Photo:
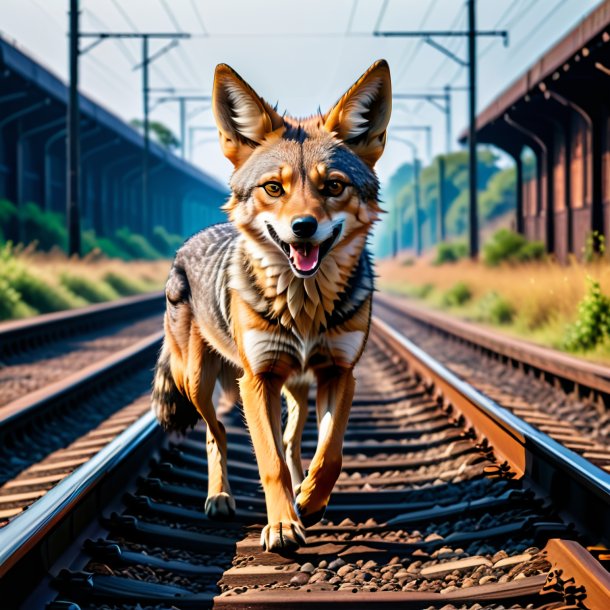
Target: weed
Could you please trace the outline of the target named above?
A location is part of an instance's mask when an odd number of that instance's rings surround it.
[[[604,257],[606,249],[605,236],[596,230],[589,233],[586,238],[585,245],[582,250],[583,258],[584,261],[589,263]]]
[[[104,282],[117,292],[120,296],[130,296],[146,292],[150,290],[150,287],[140,280],[111,271],[106,274],[103,278]]]
[[[528,242],[525,237],[508,229],[499,229],[483,247],[483,260],[486,265],[491,266],[496,266],[503,262],[515,263],[519,263],[543,259],[545,255],[545,248],[543,242]]]
[[[490,291],[481,298],[478,303],[478,318],[482,321],[497,325],[504,325],[512,322],[515,314],[515,310],[511,303],[494,291]]]
[[[60,275],[60,283],[73,293],[91,303],[98,303],[113,300],[119,298],[119,294],[115,289],[105,282],[93,280],[83,276],[75,275],[66,273]]]
[[[39,249],[47,251],[55,247],[58,247],[65,251],[67,247],[67,232],[64,217],[60,214],[44,211],[34,203],[27,203],[19,208],[18,212],[23,231],[26,237],[26,242],[36,241]]]
[[[175,234],[170,234],[164,227],[158,226],[154,228],[150,241],[151,245],[160,253],[164,256],[173,257],[176,251],[180,248],[184,241],[182,237]]]
[[[433,263],[435,265],[441,265],[447,263],[453,263],[468,256],[468,245],[464,242],[443,242],[438,245],[436,252],[436,256]]]
[[[21,301],[20,295],[10,284],[7,278],[0,276],[0,320],[4,320],[25,317],[30,315],[34,315],[38,312]]]
[[[472,292],[469,286],[464,282],[460,281],[455,284],[447,291],[442,295],[442,304],[448,307],[454,307],[463,305],[472,298]]]
[[[563,344],[564,348],[570,351],[590,350],[604,341],[610,331],[610,298],[603,293],[599,282],[588,276],[588,290],[578,306],[578,314],[575,322],[567,327]]]
[[[161,254],[148,242],[144,236],[136,233],[132,233],[126,228],[121,228],[116,231],[113,240],[120,248],[129,254],[131,258],[143,260],[153,260],[162,258]]]

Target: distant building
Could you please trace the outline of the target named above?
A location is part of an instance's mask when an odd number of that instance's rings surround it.
[[[108,235],[123,226],[148,236],[157,224],[174,233],[188,235],[205,226],[226,218],[220,209],[228,195],[228,189],[212,177],[152,141],[150,145],[149,175],[150,179],[148,206],[143,207],[141,194],[143,137],[137,131],[100,105],[81,94],[80,99],[81,125],[81,216],[83,229],[94,229],[98,235]],[[0,196],[20,205],[32,201],[46,210],[64,212],[66,204],[66,122],[68,91],[66,84],[49,71],[6,40],[0,37]],[[4,236],[17,239],[16,229],[9,227]]]
[[[530,239],[543,240],[549,252],[555,253],[560,260],[566,260],[569,252],[581,256],[588,237],[595,231],[608,237],[610,230],[610,0],[606,0],[594,10],[480,113],[477,119],[478,142],[496,145],[514,157],[517,168],[517,209],[516,228]],[[531,178],[524,178],[522,156],[529,148],[535,154],[536,170]],[[468,140],[465,133],[460,140]]]

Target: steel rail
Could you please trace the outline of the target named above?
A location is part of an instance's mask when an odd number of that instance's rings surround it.
[[[42,414],[59,405],[74,401],[84,392],[90,392],[91,388],[116,375],[119,371],[123,373],[137,365],[145,359],[152,359],[161,346],[164,331],[159,331],[149,336],[105,359],[61,380],[30,393],[7,404],[0,408],[0,434],[5,435],[31,418]]]
[[[610,367],[593,363],[537,345],[527,341],[500,335],[494,332],[465,321],[448,319],[447,316],[421,308],[398,297],[377,293],[375,301],[376,305],[386,308],[397,314],[413,319],[425,325],[468,344],[527,366],[551,376],[568,382],[577,387],[587,388],[596,392],[610,402]]]
[[[442,393],[444,402],[451,404],[467,421],[481,440],[486,439],[500,458],[508,462],[517,476],[526,476],[549,497],[558,508],[566,511],[577,520],[583,529],[610,542],[610,520],[606,519],[610,509],[610,474],[604,471],[522,420],[461,379],[388,324],[373,316],[373,329],[379,332],[406,361],[416,375]]]
[[[41,315],[26,319],[0,323],[0,355],[23,349],[30,341],[37,345],[50,337],[73,334],[83,328],[99,327],[117,321],[124,321],[125,317],[140,316],[148,312],[163,311],[165,300],[164,292],[154,292],[147,294],[127,297],[110,302],[92,305],[86,307]]]
[[[0,577],[4,577],[12,568],[48,534],[66,518],[70,518],[74,524],[78,518],[74,511],[77,506],[97,488],[105,482],[114,487],[110,480],[112,471],[122,464],[126,457],[162,434],[152,413],[148,413],[133,424],[111,442],[91,459],[59,483],[25,511],[0,530]],[[90,512],[92,508],[89,504],[85,509]],[[97,490],[98,499],[103,494]]]

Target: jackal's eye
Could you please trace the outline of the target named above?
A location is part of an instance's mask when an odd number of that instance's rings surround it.
[[[343,182],[338,180],[327,180],[322,191],[324,195],[332,197],[336,197],[342,194],[345,189],[347,185]]]
[[[274,181],[270,181],[262,185],[267,194],[273,197],[279,197],[284,194],[284,190],[280,183]]]

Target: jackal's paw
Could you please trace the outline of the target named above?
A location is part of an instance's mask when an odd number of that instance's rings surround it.
[[[268,551],[277,551],[298,548],[306,543],[305,531],[302,525],[295,521],[286,521],[267,525],[263,529],[261,533],[261,546]]]
[[[312,512],[308,512],[306,507],[301,506],[298,501],[298,496],[295,505],[295,509],[301,521],[305,527],[310,527],[316,524],[323,518],[326,511],[327,506],[325,505],[321,508],[317,510]]]
[[[219,493],[208,497],[205,504],[205,512],[210,519],[219,519],[219,520],[231,518],[235,515],[235,500],[231,494],[224,492]]]

